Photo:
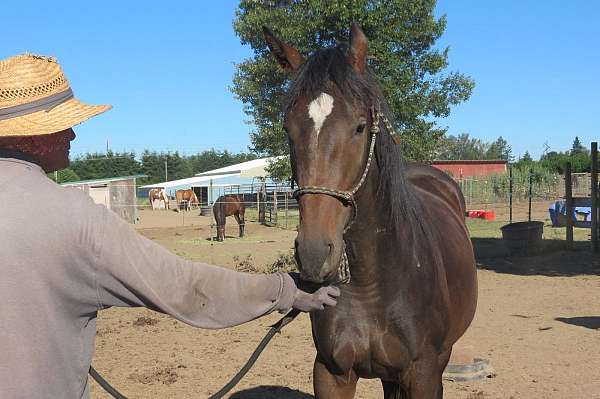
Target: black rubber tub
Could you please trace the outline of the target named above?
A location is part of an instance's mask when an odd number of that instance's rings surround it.
[[[501,227],[503,240],[510,255],[517,256],[528,256],[538,254],[542,248],[543,227],[545,223],[538,221],[531,221],[529,222],[518,222],[505,225]]]

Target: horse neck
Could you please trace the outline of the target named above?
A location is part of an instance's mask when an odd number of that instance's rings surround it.
[[[357,195],[357,215],[352,225],[345,236],[346,246],[350,268],[350,272],[353,285],[366,286],[377,284],[381,277],[381,267],[379,246],[381,241],[388,239],[386,232],[386,219],[382,217],[381,206],[377,199],[377,188],[379,177],[379,171],[375,168],[369,174],[367,179]]]
[[[411,221],[405,219],[406,228],[392,230],[390,226],[388,208],[391,202],[388,198],[377,196],[379,181],[379,171],[376,165],[370,174],[357,197],[357,218],[345,236],[353,284],[366,286],[376,284],[384,280],[391,278],[390,273],[398,277],[398,265],[391,269],[386,266],[390,263],[390,259],[394,259],[394,264],[400,259],[405,260],[413,258],[413,247],[404,243],[412,241],[404,235],[412,234],[409,225]],[[401,265],[407,265],[411,262],[402,261]]]

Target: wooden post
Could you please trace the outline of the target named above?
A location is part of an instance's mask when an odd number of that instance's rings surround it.
[[[276,227],[278,224],[278,196],[277,187],[275,186],[273,193],[273,203],[274,223]]]
[[[288,215],[289,217],[288,210],[289,212],[288,203],[288,193],[286,190],[285,195],[285,228],[288,229]]]
[[[509,223],[512,224],[513,220],[513,171],[512,164],[509,168]]]
[[[265,216],[266,188],[264,182],[263,182],[258,193],[259,202],[258,217],[258,222],[264,224],[265,222]]]
[[[530,169],[529,172],[529,183],[528,202],[528,221],[531,222],[531,218],[532,200],[532,185],[533,169]]]
[[[597,142],[592,142],[591,145],[591,220],[591,233],[592,249],[595,253],[599,250],[598,233],[598,161],[597,157],[598,151],[598,147]]]
[[[567,248],[572,250],[573,244],[573,222],[572,218],[573,210],[572,183],[571,163],[567,162],[565,166],[565,188],[566,210],[566,234]]]

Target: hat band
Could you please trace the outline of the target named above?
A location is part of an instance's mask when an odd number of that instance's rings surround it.
[[[17,117],[41,111],[48,111],[74,97],[74,94],[71,88],[66,90],[32,102],[11,107],[0,109],[0,121]]]

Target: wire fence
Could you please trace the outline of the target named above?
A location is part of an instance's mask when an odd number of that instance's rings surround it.
[[[555,202],[565,197],[565,183],[564,176],[541,170],[520,171],[515,170],[506,174],[455,179],[463,194],[468,211],[485,211],[493,214],[493,221],[505,223],[532,220],[548,222],[550,218],[549,209]],[[292,190],[289,185],[259,182],[251,184],[239,184],[221,187],[210,196],[215,201],[210,203],[207,198],[200,198],[200,207],[195,206],[191,207],[191,212],[198,212],[203,216],[213,218],[212,208],[218,201],[215,196],[236,194],[246,206],[246,220],[250,223],[257,223],[292,230],[296,229],[300,220],[298,204],[292,195]],[[589,173],[573,173],[572,178],[572,192],[575,199],[585,199],[590,197],[591,187],[591,178]],[[136,203],[111,204],[111,208],[135,207],[139,210],[154,209],[148,198],[138,197]],[[174,198],[169,197],[169,210],[188,211],[187,202],[177,204]],[[111,183],[111,187],[131,187],[127,182]],[[181,221],[185,221],[184,215]]]
[[[481,176],[459,179],[455,179],[464,195],[467,210],[481,210],[492,212],[496,221],[511,222],[529,220],[539,220],[543,221],[549,219],[549,207],[556,201],[564,198],[564,177],[545,171],[529,170],[531,171],[512,171],[506,174],[499,175]],[[584,197],[588,191],[583,183],[578,188],[578,193]]]

